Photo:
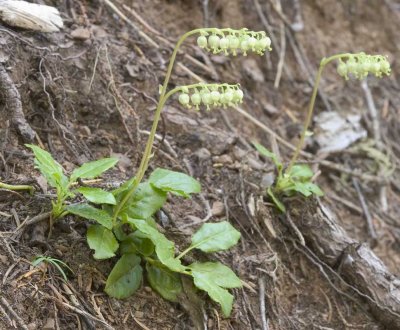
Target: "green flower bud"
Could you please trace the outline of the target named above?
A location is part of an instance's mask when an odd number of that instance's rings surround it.
[[[248,41],[249,40],[243,39],[240,43],[240,47],[242,51],[244,56],[247,56],[247,51],[250,47]]]
[[[254,51],[256,50],[255,47],[257,43],[257,39],[252,36],[249,38],[247,39],[249,40],[247,40],[249,48],[250,48]]]
[[[348,75],[348,69],[346,63],[345,63],[342,61],[341,60],[337,68],[337,70],[338,74],[343,77],[347,80],[348,78],[347,73]]]
[[[238,89],[236,89],[233,93],[233,102],[236,103],[241,103],[243,99],[244,94],[242,90]]]
[[[376,62],[375,62],[373,63],[372,63],[370,71],[378,77],[380,76],[380,70],[381,72],[380,68],[381,69],[380,63]]]
[[[211,49],[213,50],[214,54],[218,52],[220,42],[220,38],[216,35],[211,35],[208,39],[208,43]]]
[[[235,36],[230,36],[229,41],[229,47],[232,51],[233,55],[236,56],[236,50],[239,48],[240,44],[240,39]]]
[[[200,93],[196,92],[197,93],[192,94],[191,99],[192,104],[196,106],[199,106],[201,103],[201,97]]]
[[[389,75],[391,71],[390,64],[387,60],[388,59],[385,59],[380,62],[380,71],[386,74],[387,75]]]
[[[227,49],[229,46],[229,39],[225,37],[222,37],[220,40],[220,41],[219,45],[221,49]]]
[[[219,101],[221,96],[220,92],[216,91],[212,91],[211,94],[211,98],[214,105],[217,105]]]
[[[233,91],[231,90],[233,89],[227,88],[224,94],[225,98],[225,103],[229,103],[232,102],[234,95]]]
[[[199,47],[204,49],[205,48],[207,47],[207,38],[204,36],[202,35],[197,38],[197,43]]]
[[[183,93],[179,95],[179,102],[184,106],[188,106],[190,101],[189,95],[185,93]]]
[[[213,102],[212,101],[211,93],[207,91],[206,91],[201,95],[201,99],[204,105],[209,105]]]

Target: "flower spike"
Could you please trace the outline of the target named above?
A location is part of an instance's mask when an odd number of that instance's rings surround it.
[[[201,83],[192,85],[186,86],[178,88],[181,92],[178,99],[181,104],[182,105],[188,108],[194,106],[197,111],[200,105],[204,105],[207,111],[216,106],[222,106],[225,108],[228,106],[236,105],[242,102],[244,94],[242,90],[240,89],[238,84],[234,85],[226,84],[210,84]]]
[[[389,75],[391,71],[390,64],[386,57],[381,55],[368,55],[362,52],[358,54],[349,54],[348,57],[347,62],[344,62],[340,57],[339,62],[337,69],[338,74],[343,77],[347,80],[349,79],[349,74],[353,75],[356,78],[361,80],[368,76],[369,73],[373,74],[377,77],[381,78],[383,74]]]
[[[246,56],[248,51],[256,52],[256,54],[263,55],[266,50],[271,51],[271,39],[267,37],[264,31],[256,32],[245,29],[238,30],[230,29],[207,28],[199,31],[200,35],[197,39],[197,43],[200,48],[210,51],[214,54],[217,54],[222,52],[226,55],[232,54],[233,56],[237,56],[237,51],[240,50],[243,55]],[[207,33],[211,31],[211,34]]]

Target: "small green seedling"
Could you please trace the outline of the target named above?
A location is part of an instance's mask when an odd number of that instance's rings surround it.
[[[286,212],[286,208],[281,200],[282,196],[292,197],[297,193],[299,193],[306,197],[313,195],[322,196],[323,192],[316,184],[312,183],[313,173],[310,167],[304,164],[295,164],[290,170],[284,171],[284,165],[275,154],[271,152],[263,146],[257,143],[253,142],[253,144],[259,153],[263,156],[271,159],[275,166],[277,171],[277,176],[274,185],[267,188],[267,193],[278,209],[282,212]]]
[[[75,197],[79,193],[92,203],[101,204],[115,204],[116,202],[114,197],[111,193],[98,188],[83,187],[77,188],[73,188],[78,179],[92,179],[100,175],[107,170],[113,167],[119,161],[115,158],[106,158],[99,160],[86,163],[74,170],[69,178],[64,174],[64,170],[60,164],[54,160],[51,154],[37,146],[33,145],[25,145],[32,150],[35,156],[35,166],[45,178],[50,186],[56,189],[57,198],[56,201],[52,201],[52,219],[54,220],[62,217],[70,213],[77,214],[83,216],[89,213],[95,214],[99,210],[88,205],[83,206],[79,204],[77,205],[66,205],[67,199]]]
[[[305,138],[309,132],[308,129],[313,115],[314,107],[319,85],[323,70],[328,63],[335,60],[339,62],[337,69],[338,74],[347,80],[352,76],[360,80],[366,78],[370,73],[380,78],[384,75],[389,75],[391,71],[390,64],[385,56],[379,55],[368,55],[362,52],[357,54],[338,54],[321,60],[320,66],[317,74],[309,106],[302,133],[298,144],[287,168],[283,169],[283,164],[278,160],[277,156],[269,151],[260,144],[254,143],[254,145],[260,154],[272,160],[277,168],[278,175],[274,186],[267,189],[267,193],[271,198],[277,207],[283,212],[285,212],[285,207],[278,196],[292,196],[296,191],[307,197],[313,194],[319,196],[323,195],[322,191],[318,186],[311,182],[313,175],[312,170],[306,165],[302,165],[296,164],[300,152],[304,145]]]
[[[58,259],[47,256],[37,256],[32,262],[32,267],[36,267],[42,262],[50,264],[54,266],[59,272],[62,276],[65,282],[69,281],[68,280],[65,272],[63,268],[61,267],[65,267],[69,272],[73,273],[72,269],[65,263],[62,261]]]

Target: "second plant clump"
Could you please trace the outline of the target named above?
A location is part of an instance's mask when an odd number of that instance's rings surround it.
[[[391,71],[390,63],[386,57],[381,55],[369,55],[362,52],[354,54],[347,53],[334,55],[330,57],[322,59],[320,63],[306,117],[301,136],[294,153],[286,169],[283,164],[276,155],[258,143],[253,143],[258,152],[265,157],[270,158],[276,167],[277,174],[274,185],[267,188],[267,194],[271,199],[277,208],[282,212],[286,212],[286,208],[280,197],[293,196],[296,192],[306,197],[313,195],[322,196],[323,192],[317,185],[312,182],[314,175],[309,165],[296,163],[308,132],[312,117],[316,98],[322,73],[326,65],[334,60],[338,60],[337,73],[348,81],[350,75],[360,80],[366,78],[370,73],[381,79],[385,75],[390,75]]]

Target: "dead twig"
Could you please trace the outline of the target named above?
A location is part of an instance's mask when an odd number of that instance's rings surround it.
[[[372,217],[370,212],[366,201],[362,192],[361,188],[357,179],[353,177],[352,180],[353,184],[355,188],[365,217],[367,224],[368,233],[372,240],[372,245],[376,245],[377,236],[373,223]]]
[[[18,323],[22,329],[26,330],[30,330],[29,329],[21,317],[16,313],[12,307],[4,297],[1,297],[0,300],[2,304],[12,315]]]
[[[259,296],[260,306],[260,310],[262,325],[262,329],[265,330],[269,330],[269,325],[266,311],[265,306],[265,280],[264,276],[260,276],[258,280],[259,288]]]

